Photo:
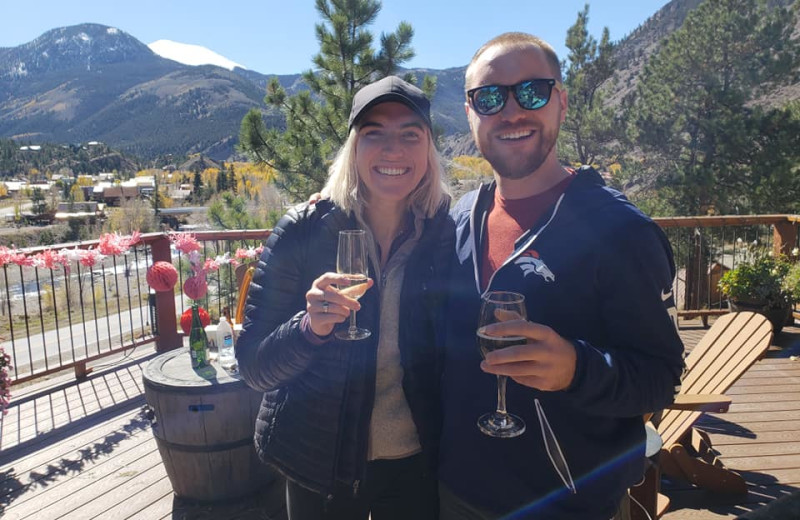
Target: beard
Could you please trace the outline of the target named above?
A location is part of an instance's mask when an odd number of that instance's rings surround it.
[[[558,127],[553,128],[541,128],[537,131],[540,142],[531,152],[510,155],[507,151],[494,149],[487,138],[485,143],[476,135],[472,135],[481,153],[490,164],[495,172],[501,177],[508,179],[521,179],[530,175],[539,169],[553,150],[557,141]]]

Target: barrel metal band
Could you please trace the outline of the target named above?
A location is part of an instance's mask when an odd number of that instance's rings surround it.
[[[253,438],[246,438],[231,442],[211,445],[189,445],[173,443],[156,436],[158,443],[162,444],[166,447],[173,450],[185,452],[199,453],[202,452],[210,452],[227,451],[232,449],[250,445],[253,445]]]

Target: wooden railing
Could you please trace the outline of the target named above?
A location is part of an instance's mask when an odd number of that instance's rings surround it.
[[[181,288],[188,271],[188,262],[173,250],[166,233],[143,234],[141,241],[124,255],[108,257],[99,264],[88,268],[75,261],[66,270],[8,264],[0,267],[0,344],[12,359],[11,377],[14,385],[72,368],[79,379],[87,374],[87,363],[155,342],[157,351],[165,351],[182,345],[182,337],[178,329],[178,315],[190,306]],[[194,234],[203,247],[202,256],[210,257],[263,243],[269,234],[267,230],[200,232]],[[223,306],[234,306],[237,290],[233,266],[227,265],[208,275],[209,291],[201,303],[213,315],[219,315]],[[174,292],[153,292],[146,283],[146,270],[158,260],[170,261],[179,267],[179,281]],[[98,240],[23,250],[27,257],[47,250],[97,248]]]
[[[0,343],[12,357],[12,380],[19,383],[71,368],[78,378],[87,375],[87,363],[154,342],[156,350],[165,351],[183,345],[183,339],[178,327],[178,316],[190,306],[180,288],[188,272],[186,260],[172,249],[167,233],[143,235],[141,242],[124,256],[107,258],[103,264],[89,269],[76,264],[70,271],[57,273],[41,268],[6,265],[0,269]],[[727,312],[727,305],[715,286],[724,271],[735,267],[743,258],[743,251],[752,243],[771,248],[777,253],[788,254],[800,243],[800,215],[764,215],[760,216],[720,216],[656,218],[656,222],[666,231],[674,250],[678,272],[675,291],[680,316],[685,319],[702,318]],[[262,244],[270,234],[270,230],[237,230],[193,233],[203,246],[202,256],[208,257]],[[234,307],[238,295],[234,269],[229,265],[209,275],[209,293],[201,303],[214,315],[219,315],[224,306]],[[180,281],[174,292],[152,292],[145,282],[146,269],[159,259],[179,266]],[[96,240],[74,244],[60,244],[50,249],[97,247]],[[34,255],[45,248],[24,250],[27,255]]]
[[[680,316],[687,319],[699,317],[705,322],[709,316],[728,312],[727,303],[719,292],[717,283],[724,272],[734,268],[746,258],[749,251],[755,248],[767,248],[775,254],[790,255],[800,242],[800,215],[737,215],[733,216],[669,217],[654,219],[666,232],[672,245],[678,270],[675,291]]]

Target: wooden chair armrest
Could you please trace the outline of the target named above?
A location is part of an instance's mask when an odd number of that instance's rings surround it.
[[[732,401],[730,397],[720,394],[678,394],[675,399],[674,403],[668,407],[668,409],[710,412],[720,413],[727,412]]]

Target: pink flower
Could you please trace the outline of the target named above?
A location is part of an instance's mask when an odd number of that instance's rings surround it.
[[[202,298],[206,295],[208,288],[205,272],[200,272],[191,277],[187,278],[184,283],[183,288],[185,295],[193,300],[198,300]]]
[[[21,266],[32,266],[34,261],[33,257],[28,257],[21,251],[17,249],[13,246],[10,248],[4,246],[0,246],[0,267],[11,263]]]
[[[29,267],[34,266],[34,256],[27,256],[20,251],[15,251],[12,258],[12,262],[20,266],[25,267]]]
[[[125,236],[114,233],[107,233],[100,236],[97,250],[104,255],[116,255],[125,253],[140,240],[140,233],[137,231],[129,236]]]
[[[0,267],[8,264],[13,262],[14,255],[14,251],[5,246],[0,246]]]
[[[208,258],[209,259],[206,259],[202,268],[203,273],[204,272],[216,271],[219,269],[220,265],[217,261],[216,259],[212,259]]]
[[[60,265],[64,267],[67,263],[62,254],[51,249],[46,250],[33,256],[33,265],[38,268],[56,269]]]
[[[88,267],[92,267],[104,259],[104,255],[100,254],[97,250],[93,249],[84,250],[79,260],[80,264]]]
[[[250,247],[246,249],[240,248],[236,250],[235,255],[235,259],[246,260],[255,260],[260,256],[263,251],[264,246],[262,245],[256,248]]]
[[[189,233],[170,233],[169,239],[175,246],[176,250],[184,254],[188,254],[194,251],[200,251],[202,248],[200,244],[196,239],[194,235]]]

